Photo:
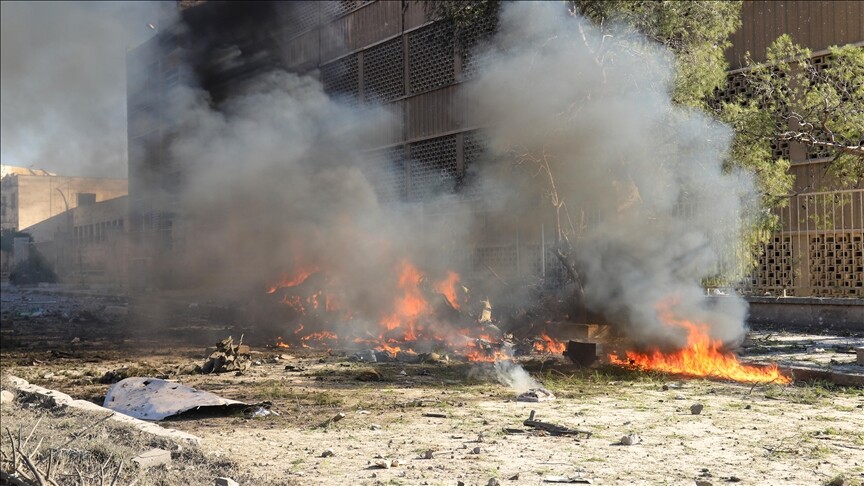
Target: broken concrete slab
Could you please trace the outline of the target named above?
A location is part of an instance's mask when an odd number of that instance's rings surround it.
[[[103,414],[107,412],[112,414],[108,420],[128,425],[140,431],[156,436],[192,443],[197,445],[201,443],[201,438],[188,433],[162,427],[158,425],[140,420],[125,414],[110,410],[85,400],[76,400],[64,393],[34,385],[18,377],[10,376],[8,381],[19,393],[36,396],[54,406],[73,408]]]
[[[182,384],[161,379],[141,377],[134,377],[125,379],[113,385],[109,390],[103,403],[104,407],[139,419],[156,421],[175,416],[191,411],[205,409],[211,410],[220,408],[227,413],[253,406],[253,404],[223,398],[208,392],[192,388]]]
[[[131,459],[131,461],[143,469],[161,466],[170,464],[171,460],[171,452],[163,449],[153,448]]]

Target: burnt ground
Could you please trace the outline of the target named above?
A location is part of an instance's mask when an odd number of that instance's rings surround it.
[[[108,371],[123,376],[164,376],[225,397],[248,402],[270,401],[276,414],[254,418],[242,414],[169,420],[162,425],[198,435],[204,442],[155,474],[126,467],[120,484],[211,484],[217,475],[230,475],[243,484],[376,484],[487,485],[493,477],[502,484],[541,484],[552,476],[585,477],[597,484],[693,484],[697,480],[718,484],[828,484],[842,477],[847,485],[864,483],[864,390],[818,382],[760,386],[686,378],[607,367],[579,370],[553,356],[534,356],[524,367],[558,396],[554,402],[516,403],[514,391],[494,381],[488,368],[452,360],[422,363],[356,363],[345,353],[283,351],[252,341],[252,366],[246,372],[208,375],[178,374],[191,365],[203,363],[208,348],[221,338],[251,330],[200,317],[153,322],[150,326],[130,322],[124,299],[90,293],[65,295],[3,289],[0,372],[100,404],[111,384],[101,382]],[[856,373],[849,347],[861,344],[861,336],[804,336],[774,331],[752,334],[748,347],[753,357],[840,367]],[[44,451],[62,434],[88,427],[96,421],[85,414],[54,409],[19,398],[2,409],[3,427],[30,429],[39,417],[44,418],[31,440],[45,439]],[[155,443],[144,438],[129,439],[120,446],[106,447],[99,439],[116,441],[117,433],[101,425],[75,447],[101,451],[98,458],[116,463]],[[540,420],[591,431],[592,437],[550,436],[521,426],[533,409]],[[636,445],[620,445],[621,436],[634,432],[641,438]],[[398,459],[399,464],[389,469],[375,468],[376,461]],[[323,422],[341,412],[346,418],[322,427]],[[705,409],[694,416],[689,408],[699,402]],[[8,454],[9,442],[4,434],[3,451]],[[70,475],[66,484],[80,484]],[[321,457],[330,448],[334,455]]]

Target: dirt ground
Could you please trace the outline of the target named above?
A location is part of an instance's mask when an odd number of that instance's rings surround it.
[[[253,366],[241,374],[189,375],[176,372],[203,360],[217,333],[240,335],[243,329],[215,326],[186,334],[167,345],[152,335],[125,325],[121,311],[108,309],[115,319],[104,318],[105,309],[122,303],[89,302],[92,312],[76,322],[63,310],[31,316],[4,294],[0,372],[101,404],[110,385],[99,381],[106,372],[121,370],[127,376],[163,376],[228,398],[250,402],[270,401],[276,414],[263,417],[200,417],[166,421],[161,424],[202,437],[201,447],[142,484],[212,484],[216,475],[230,475],[245,485],[291,484],[314,485],[369,484],[485,485],[494,483],[520,485],[542,484],[553,476],[588,478],[595,484],[696,484],[696,480],[712,483],[815,485],[864,483],[864,390],[819,383],[756,386],[677,377],[605,367],[580,371],[554,356],[536,356],[523,365],[558,398],[546,403],[515,402],[515,391],[495,382],[488,367],[454,361],[418,364],[351,362],[350,353],[294,352],[253,345]],[[49,425],[52,420],[72,421],[71,431],[94,420],[26,403],[20,399],[2,408],[3,427],[32,423],[41,415]],[[521,425],[533,409],[537,419],[593,432],[591,437],[552,436]],[[149,442],[138,439],[113,453],[128,456]],[[620,437],[634,432],[641,440],[633,445],[620,445]],[[398,465],[387,469],[376,468],[376,461],[398,459]],[[33,436],[57,434],[56,429],[40,425]],[[322,423],[342,411],[346,417],[323,427]],[[692,415],[690,406],[704,404],[702,414]]]

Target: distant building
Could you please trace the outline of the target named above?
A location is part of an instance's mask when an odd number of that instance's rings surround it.
[[[121,196],[116,198],[76,207],[28,227],[23,230],[33,237],[34,246],[53,269],[61,282],[76,283],[105,283],[125,285],[127,278],[127,254],[128,240],[126,236],[128,203],[128,196]]]
[[[29,169],[11,168],[0,182],[0,229],[20,231],[73,208],[96,203],[128,195],[128,181],[124,179],[94,178],[58,176],[44,171],[34,171]]]

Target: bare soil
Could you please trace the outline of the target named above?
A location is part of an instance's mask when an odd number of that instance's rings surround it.
[[[107,372],[123,369],[128,376],[164,376],[228,398],[250,402],[270,401],[277,414],[252,419],[243,415],[168,420],[161,424],[202,437],[202,446],[141,484],[212,484],[216,475],[229,474],[245,485],[294,484],[310,485],[371,484],[487,485],[493,477],[503,484],[541,484],[550,476],[580,476],[601,484],[695,484],[696,479],[713,483],[819,485],[843,478],[846,485],[864,483],[864,390],[813,383],[756,386],[677,377],[605,367],[581,371],[552,356],[538,357],[523,365],[558,397],[553,402],[525,403],[515,401],[515,391],[495,382],[485,367],[452,361],[420,364],[351,362],[348,353],[294,352],[253,345],[254,366],[241,374],[189,375],[176,373],[189,365],[203,363],[215,332],[238,335],[242,329],[212,326],[201,332],[178,332],[169,342],[123,324],[96,318],[75,328],[61,317],[22,318],[9,311],[4,298],[0,372],[101,404],[110,385],[99,380]],[[53,419],[70,421],[65,430],[75,430],[93,423],[93,418],[18,402],[2,407],[3,426],[29,428],[39,415],[46,417],[31,440],[50,439],[61,429],[44,426]],[[533,409],[538,419],[594,432],[591,438],[547,435],[521,425]],[[114,451],[120,460],[151,444],[142,438]],[[636,433],[642,440],[634,445],[619,445],[622,435]],[[376,461],[398,459],[398,465],[387,469],[376,468]],[[697,402],[705,406],[700,415],[691,414],[690,407]],[[341,411],[345,419],[321,425]],[[129,471],[126,484],[144,472]],[[329,448],[333,456],[322,457]]]

